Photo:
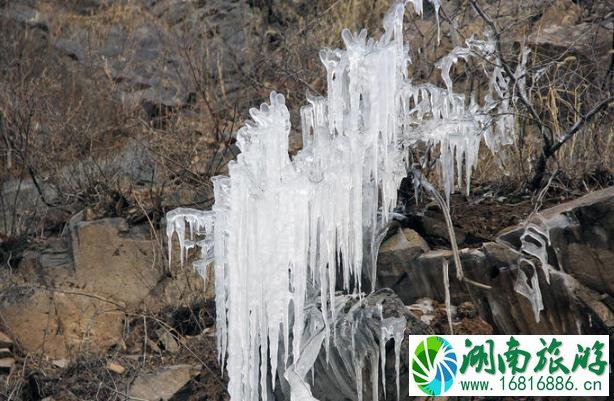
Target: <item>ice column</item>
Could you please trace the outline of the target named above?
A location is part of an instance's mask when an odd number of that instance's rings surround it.
[[[365,30],[355,34],[345,29],[341,34],[345,49],[324,49],[319,53],[327,75],[327,93],[325,97],[309,96],[300,113],[303,147],[293,159],[288,156],[289,113],[282,94],[271,93],[269,103],[250,109],[251,120],[237,133],[237,145],[242,152],[229,166],[228,177],[214,177],[215,204],[210,212],[182,208],[167,214],[167,234],[171,240],[176,233],[179,238],[181,261],[185,260],[189,249],[198,246],[202,251],[195,265],[202,274],[214,255],[218,348],[221,362],[227,365],[230,398],[234,401],[266,400],[275,386],[279,371],[292,367],[287,376],[296,400],[310,400],[309,387],[304,379],[322,344],[328,350],[335,342],[335,291],[358,295],[364,292],[363,281],[374,288],[377,251],[397,200],[397,187],[406,173],[405,159],[408,146],[426,142],[439,146],[443,185],[448,199],[455,185],[460,186],[463,176],[468,191],[472,169],[476,166],[481,138],[484,134],[491,149],[509,141],[513,121],[496,116],[508,106],[507,79],[493,56],[493,42],[471,39],[439,62],[446,88],[426,83],[415,83],[406,75],[410,49],[403,41],[404,3],[396,3],[384,18],[384,34],[378,39],[368,38]],[[468,59],[477,55],[489,61],[490,89],[484,106],[453,91],[450,69],[459,59]],[[306,319],[305,306],[315,304],[320,311],[323,329],[303,344]],[[382,322],[384,338],[394,338],[397,370],[403,330],[400,322]],[[369,361],[375,367],[377,359],[352,358],[357,381],[362,378],[361,366]],[[412,0],[415,10],[421,15],[422,1]],[[432,0],[437,10],[440,1]]]

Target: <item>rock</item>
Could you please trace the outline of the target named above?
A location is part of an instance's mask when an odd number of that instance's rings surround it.
[[[564,52],[569,52],[582,55],[592,59],[596,56],[600,56],[609,61],[609,51],[612,47],[612,21],[601,23],[597,21],[581,22],[583,7],[573,2],[561,0],[556,0],[545,9],[543,14],[528,37],[527,44],[554,55],[558,55]],[[595,4],[594,14],[600,13],[597,9],[599,5]]]
[[[76,352],[86,352],[103,353],[123,338],[124,314],[117,310],[117,305],[100,299],[93,295],[77,291],[67,293],[23,286],[16,286],[7,291],[0,300],[0,312],[6,325],[26,352],[42,352],[53,359],[66,359]]]
[[[8,348],[12,347],[13,343],[12,339],[9,336],[4,333],[0,331],[0,348]]]
[[[462,283],[458,281],[452,252],[447,250],[423,251],[405,254],[397,253],[392,244],[382,248],[380,255],[385,255],[384,261],[389,261],[391,254],[399,257],[382,266],[380,282],[390,286],[406,304],[415,304],[420,298],[429,298],[443,304],[445,297],[442,272],[444,260],[449,264],[450,291],[452,303],[463,306],[459,318],[468,332],[483,332],[489,328],[471,320],[475,314],[501,333],[538,334],[559,334],[602,333],[614,330],[614,303],[609,295],[614,293],[614,275],[610,274],[614,255],[614,186],[543,211],[532,217],[530,222],[542,228],[551,241],[546,250],[547,260],[552,267],[548,284],[539,260],[522,249],[520,238],[525,231],[525,224],[504,229],[497,237],[497,242],[488,242],[476,249],[461,249],[460,255],[465,277],[469,279]],[[537,317],[530,298],[517,292],[515,286],[521,279],[526,281],[534,274],[528,260],[535,265],[543,307]],[[412,305],[412,309],[430,322],[436,313],[431,305]],[[472,301],[472,310],[465,310],[465,301]],[[390,244],[402,243],[395,232],[396,237]]]
[[[18,339],[27,352],[44,352],[51,359],[70,359],[76,350],[103,354],[110,347],[121,341],[125,311],[136,311],[141,308],[160,313],[164,308],[190,304],[205,297],[213,297],[214,292],[212,268],[206,289],[201,277],[190,267],[172,263],[169,271],[163,268],[159,254],[164,251],[149,234],[149,227],[145,225],[130,227],[125,219],[115,218],[83,221],[81,212],[71,220],[66,237],[52,238],[25,251],[23,259],[4,288],[8,288],[0,302],[0,312],[5,318],[8,331]],[[0,348],[5,348],[10,341],[0,335]],[[176,350],[169,338],[165,345],[167,350]],[[153,341],[149,348],[158,348]]]
[[[57,367],[62,369],[66,368],[69,364],[69,361],[65,359],[58,359],[60,360],[56,360],[52,361],[52,364]]]
[[[492,291],[468,288],[482,316],[493,323],[503,333],[549,334],[580,334],[601,333],[613,330],[613,311],[601,294],[614,294],[614,280],[611,269],[614,258],[614,186],[600,191],[596,191],[575,200],[542,211],[531,218],[530,222],[538,226],[546,233],[550,242],[545,249],[546,257],[550,266],[550,283],[546,278],[539,262],[522,250],[520,238],[525,231],[525,225],[515,226],[502,231],[497,238],[498,244],[489,243],[483,246],[487,264],[491,266],[486,276],[482,275],[484,282],[492,286]],[[529,300],[514,290],[519,270],[525,262],[521,262],[521,257],[533,259],[536,266],[540,292],[544,307],[537,323]],[[514,251],[520,254],[515,258],[503,257],[504,253],[512,256]],[[478,270],[473,269],[473,278]]]
[[[388,281],[396,283],[392,287],[405,304],[411,304],[422,298],[430,298],[442,302],[445,300],[445,292],[443,282],[443,262],[447,259],[449,266],[450,288],[452,302],[457,304],[470,299],[465,287],[455,279],[455,271],[452,252],[445,250],[437,250],[424,253],[403,265],[403,271],[397,271],[396,282],[394,277],[390,277]],[[470,258],[475,258],[477,251],[473,250],[462,250],[461,259],[466,260]]]
[[[121,375],[124,373],[125,373],[126,369],[121,365],[117,363],[109,361],[106,364],[106,369],[110,371],[111,372]]]
[[[606,327],[603,327],[611,333],[614,331],[614,307],[611,302],[608,302],[609,295],[605,294],[601,295],[583,286],[580,285],[576,287],[575,295],[587,306],[591,313],[598,317],[595,323],[601,322]]]
[[[446,223],[442,216],[438,211],[436,215],[430,212],[427,214],[412,214],[405,216],[406,218],[403,222],[403,226],[408,226],[415,230],[429,242],[433,244],[449,246],[449,235]],[[454,227],[457,243],[460,245],[464,244],[466,240],[466,233],[457,227]]]
[[[6,348],[0,348],[0,358],[4,358],[12,356],[10,349]]]
[[[61,203],[62,199],[58,196],[58,192],[66,189],[73,190],[76,182],[88,182],[92,175],[91,166],[96,165],[99,173],[108,177],[125,177],[131,182],[148,181],[152,176],[155,162],[147,149],[147,144],[128,144],[112,154],[96,159],[88,158],[69,163],[56,171],[40,171],[41,176],[53,176],[53,185],[42,180],[38,183],[47,201],[53,203]],[[37,188],[31,178],[13,179],[0,184],[0,195],[6,199],[16,199],[15,216],[11,214],[0,213],[0,235],[9,234],[3,231],[19,221],[40,217],[40,225],[31,225],[21,228],[31,234],[55,227],[59,232],[72,214],[63,209],[49,207],[41,202],[41,198]],[[17,219],[14,223],[13,218]]]
[[[191,105],[195,100],[200,77],[194,77],[191,70],[196,60],[200,63],[198,68],[208,72],[207,80],[221,84],[216,89],[224,101],[234,103],[238,101],[244,65],[249,61],[249,49],[245,50],[257,30],[244,31],[235,29],[239,24],[260,24],[260,12],[236,0],[228,1],[212,0],[205,2],[163,0],[154,2],[145,1],[131,3],[131,14],[134,18],[107,18],[110,8],[114,12],[123,12],[109,2],[90,1],[87,6],[82,2],[57,5],[51,3],[44,7],[29,8],[19,13],[19,18],[31,24],[36,20],[44,21],[46,13],[55,23],[56,29],[51,30],[51,43],[62,53],[88,68],[103,72],[114,84],[114,91],[122,102],[128,106],[141,105],[152,119],[160,117],[168,110],[181,109]],[[84,13],[98,21],[95,27],[80,22]],[[206,43],[206,46],[191,46],[181,51],[176,50],[188,43]],[[56,14],[69,16],[77,14],[75,18],[52,18]],[[235,49],[245,49],[239,53]]]
[[[120,218],[109,218],[93,221],[71,221],[71,228],[72,248],[74,263],[74,284],[80,288],[108,297],[126,304],[127,307],[136,307],[149,293],[156,285],[163,275],[160,266],[155,263],[155,244],[149,236],[149,229],[145,226],[134,227],[130,228],[125,220]]]
[[[406,266],[413,260],[425,252],[429,252],[429,247],[422,237],[412,229],[406,228],[401,229],[397,224],[389,232],[389,236],[382,243],[380,247],[377,262],[377,279],[379,288],[391,288],[398,294],[403,294],[407,283],[406,276]]]
[[[558,266],[558,270],[570,274],[581,283],[587,287],[601,293],[614,294],[614,275],[611,268],[614,257],[614,186],[603,190],[594,192],[570,202],[565,203],[543,211],[530,220],[543,228],[548,232],[551,244],[548,248],[548,258],[551,265]],[[524,231],[524,226],[520,225],[503,230],[497,238],[497,242],[508,245],[516,249],[520,248],[520,237]]]
[[[31,8],[24,4],[20,4],[16,2],[8,2],[6,7],[0,9],[0,16],[15,21],[28,27],[34,27],[42,29],[46,31],[48,29],[46,20],[40,12],[35,9]]]
[[[493,333],[493,327],[478,316],[477,309],[471,302],[463,302],[460,306],[451,305],[452,317],[452,323],[454,334],[474,334],[489,335]],[[416,303],[407,307],[437,334],[450,334],[447,313],[445,305],[429,298],[422,298]]]
[[[161,353],[161,349],[158,347],[157,343],[150,338],[147,338],[146,345],[147,343],[148,352],[152,353],[159,354]]]
[[[161,329],[158,334],[159,343],[163,346],[164,350],[173,353],[179,352],[180,348],[179,344],[174,335],[170,333],[167,329]]]
[[[213,276],[214,269],[209,268],[207,272],[208,276],[205,281],[193,267],[192,267],[190,258],[182,267],[176,259],[170,266],[170,272],[160,279],[156,286],[142,302],[149,311],[159,311],[166,307],[180,307],[183,305],[189,305],[203,299],[211,299],[215,297],[214,274]],[[173,255],[179,255],[178,247],[173,247]]]
[[[168,400],[193,378],[199,374],[202,368],[200,366],[186,365],[175,365],[168,367],[164,367],[153,373],[139,375],[134,381],[129,390],[129,400],[144,400],[151,401]]]
[[[514,226],[504,230],[498,235],[496,243],[484,243],[479,249],[463,249],[460,253],[465,276],[474,282],[485,284],[490,289],[484,289],[468,282],[460,283],[456,278],[455,268],[450,251],[432,251],[424,253],[406,264],[405,273],[400,275],[396,288],[404,302],[411,304],[420,298],[427,297],[443,303],[444,295],[441,268],[444,259],[448,261],[450,268],[450,289],[453,305],[470,299],[477,309],[478,315],[501,333],[540,334],[560,334],[601,333],[613,330],[613,311],[603,294],[614,294],[614,277],[611,273],[612,260],[614,260],[614,186],[543,211],[532,217],[530,222],[540,227],[549,236],[550,243],[545,250],[550,269],[550,283],[546,279],[540,261],[522,249],[520,238],[525,231],[525,225]],[[516,291],[515,286],[521,279],[526,280],[534,274],[527,260],[535,265],[543,308],[537,317],[530,299]]]
[[[416,279],[424,283],[412,292],[412,297],[430,297],[442,303],[445,299],[441,277],[441,266],[444,259],[448,260],[452,303],[457,304],[470,300],[475,306],[480,317],[501,333],[538,334],[563,334],[578,333],[578,322],[587,322],[587,317],[578,307],[567,277],[560,275],[551,277],[551,283],[547,286],[540,268],[538,272],[544,307],[540,314],[540,321],[537,322],[529,299],[515,291],[514,286],[518,278],[519,262],[525,255],[504,245],[495,243],[486,243],[479,249],[461,249],[461,261],[466,278],[489,288],[485,289],[467,282],[461,283],[456,278],[456,272],[451,251],[431,251],[416,259],[411,267],[416,273]],[[430,276],[431,286],[427,285]]]
[[[14,367],[16,362],[14,358],[10,357],[3,357],[5,358],[0,358],[0,374],[7,374],[11,372]]]

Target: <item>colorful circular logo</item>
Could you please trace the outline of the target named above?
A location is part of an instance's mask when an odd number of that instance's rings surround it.
[[[450,343],[442,337],[436,336],[430,336],[425,339],[416,347],[412,364],[413,377],[419,388],[426,394],[430,396],[437,396],[446,392],[452,385],[457,372],[457,357]]]

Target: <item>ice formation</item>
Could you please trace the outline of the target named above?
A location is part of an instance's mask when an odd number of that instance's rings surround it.
[[[414,82],[407,76],[410,49],[403,41],[404,2],[395,4],[384,18],[384,32],[379,39],[367,38],[367,32],[341,32],[345,50],[324,49],[319,53],[327,75],[327,97],[307,96],[308,104],[300,108],[303,148],[293,159],[288,156],[289,114],[283,95],[273,92],[269,103],[250,110],[251,120],[236,135],[241,154],[229,166],[228,176],[213,178],[215,203],[211,212],[179,209],[166,215],[169,245],[174,234],[179,236],[181,261],[185,260],[188,248],[201,247],[196,265],[201,273],[214,256],[218,351],[228,373],[230,398],[234,401],[267,400],[281,378],[289,382],[293,401],[313,400],[306,378],[322,347],[350,347],[352,356],[343,362],[356,376],[356,399],[362,400],[362,367],[370,362],[374,399],[377,395],[378,359],[384,367],[385,342],[394,338],[398,373],[400,345],[404,329],[404,321],[381,319],[380,347],[365,347],[356,341],[356,327],[361,321],[360,313],[340,312],[339,289],[348,297],[359,297],[366,289],[363,283],[374,289],[377,251],[397,201],[397,187],[406,173],[406,149],[420,142],[439,146],[442,177],[446,200],[454,189],[455,169],[459,188],[463,180],[468,190],[482,135],[493,152],[513,138],[513,122],[506,112],[512,95],[506,92],[509,80],[498,66],[492,41],[468,40],[465,47],[458,47],[438,63],[446,88]],[[490,78],[489,91],[483,102],[454,92],[449,70],[458,60],[478,56]],[[422,14],[422,0],[411,0],[416,12]],[[319,315],[319,327],[313,327],[315,309]],[[438,12],[440,0],[429,0]],[[457,274],[462,277],[462,271],[457,263]]]
[[[518,263],[517,276],[514,285],[514,290],[528,299],[531,304],[536,323],[540,321],[540,313],[544,307],[539,283],[539,279],[535,265],[533,261],[525,258],[521,258]],[[530,267],[531,276],[530,281],[522,267],[523,263]]]
[[[520,237],[521,245],[520,250],[523,254],[537,258],[540,263],[540,267],[548,284],[550,284],[550,276],[551,270],[556,270],[548,262],[548,250],[547,248],[550,244],[549,230],[545,223],[541,224],[534,222],[528,222],[525,227],[523,233]],[[527,298],[531,304],[536,323],[540,321],[540,312],[544,309],[538,275],[535,263],[527,258],[520,258],[516,279],[514,285],[515,291]],[[523,263],[529,266],[531,273],[530,281],[526,274],[521,268]]]

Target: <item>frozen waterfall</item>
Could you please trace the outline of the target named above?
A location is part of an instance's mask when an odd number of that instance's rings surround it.
[[[179,209],[166,215],[169,244],[175,232],[179,237],[182,262],[190,248],[201,248],[196,267],[202,272],[214,258],[217,316],[217,335],[219,355],[228,372],[230,397],[234,401],[267,400],[281,371],[288,371],[293,400],[312,400],[306,377],[320,349],[334,347],[338,326],[352,334],[347,315],[342,326],[336,323],[339,313],[338,289],[352,298],[374,287],[377,251],[397,200],[397,189],[407,170],[407,148],[427,142],[439,148],[443,187],[448,201],[456,180],[468,190],[482,135],[493,152],[513,139],[513,121],[506,111],[509,107],[508,79],[497,65],[493,42],[469,39],[464,47],[457,47],[437,64],[446,87],[414,82],[408,75],[409,47],[403,40],[404,3],[396,3],[384,18],[384,32],[379,39],[368,38],[366,29],[356,34],[344,29],[341,35],[346,49],[324,49],[319,54],[327,74],[327,97],[307,97],[307,104],[300,109],[303,148],[294,158],[288,156],[289,112],[282,94],[272,92],[270,102],[250,110],[251,120],[236,135],[241,154],[229,166],[228,176],[213,178],[215,201],[212,211]],[[454,92],[449,70],[459,60],[477,56],[484,61],[491,79],[484,103]],[[320,312],[322,326],[316,337],[305,340],[306,306],[315,304]],[[365,363],[376,368],[374,385],[377,389],[378,358],[385,358],[382,351],[376,356],[356,351],[354,360],[357,379]],[[382,319],[383,338],[394,340],[398,349],[405,325]],[[422,14],[422,0],[411,0],[415,13]],[[440,0],[430,0],[436,11]]]

